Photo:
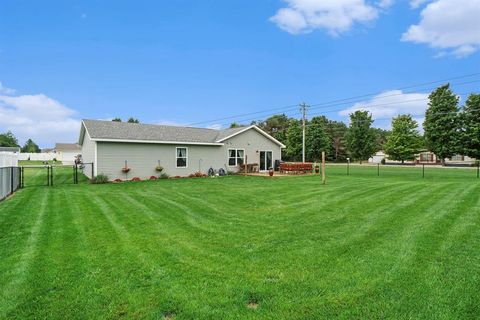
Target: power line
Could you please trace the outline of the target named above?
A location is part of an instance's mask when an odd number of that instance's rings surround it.
[[[188,125],[191,126],[225,120],[234,119],[241,117],[271,112],[276,111],[291,110],[299,106],[296,104],[285,106],[272,108],[259,111],[241,114],[230,116],[209,120],[197,122]],[[480,72],[475,73],[452,77],[440,80],[432,81],[414,85],[405,86],[394,90],[402,90],[416,88],[447,81],[462,79],[476,76],[480,74]],[[316,107],[324,105],[328,105],[334,103],[341,102],[345,102],[350,100],[364,98],[381,94],[381,91],[376,93],[372,93],[361,95],[355,96],[348,98],[333,100],[328,102],[313,104],[312,107]],[[468,82],[463,84],[479,82],[480,80]],[[390,96],[400,95],[402,94],[396,94],[392,95],[383,96],[382,98]],[[352,103],[356,101],[351,101],[348,103]],[[453,85],[461,85],[462,83],[458,84]]]

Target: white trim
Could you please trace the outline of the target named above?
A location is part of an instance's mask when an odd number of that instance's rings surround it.
[[[175,147],[175,168],[178,169],[184,169],[188,168],[188,166],[189,152],[188,147],[185,146]],[[177,158],[178,160],[177,154],[177,150],[180,148],[186,149],[186,157],[185,155],[186,162],[186,166],[177,166]]]
[[[243,150],[243,164],[245,164],[245,155],[246,157],[245,149],[239,148],[228,148],[227,151],[227,166],[230,167],[237,167],[238,165],[238,160],[237,151],[241,150],[242,152]],[[230,156],[230,150],[235,150],[235,165],[230,165],[229,161],[231,157]]]
[[[94,167],[93,174],[96,175],[97,175],[98,169],[97,152],[97,143],[98,142],[94,141],[93,142],[95,146],[94,151],[94,161],[93,165]],[[94,178],[93,176],[92,179]]]
[[[251,129],[255,129],[255,130],[263,135],[277,144],[282,148],[286,148],[286,146],[264,131],[256,126],[257,125],[252,125],[250,126],[245,128],[235,133],[228,136],[217,141],[217,143],[220,143],[224,141],[240,134]]]
[[[143,140],[139,140],[119,139],[97,138],[93,139],[90,140],[94,141],[105,142],[114,142],[135,143],[156,144],[163,144],[184,145],[199,145],[218,146],[222,146],[225,144],[223,143],[214,143],[192,142],[187,142],[167,141],[163,141]]]

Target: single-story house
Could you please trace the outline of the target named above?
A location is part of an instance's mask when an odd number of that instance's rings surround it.
[[[79,141],[81,147],[82,159],[84,163],[93,163],[93,170],[84,170],[87,176],[102,174],[107,175],[110,180],[119,179],[130,179],[134,177],[145,179],[159,174],[155,169],[159,165],[164,168],[163,172],[171,176],[185,176],[197,172],[207,173],[209,169],[231,171],[238,171],[241,165],[257,163],[260,171],[265,171],[274,166],[274,160],[281,160],[281,150],[286,146],[256,126],[243,127],[220,130],[201,128],[129,123],[122,122],[91,120],[82,120]],[[131,170],[126,173],[121,170],[126,166]]]
[[[81,148],[81,146],[75,143],[56,143],[55,146],[54,150],[58,157],[57,160],[62,161],[63,164],[74,164],[75,162],[76,157],[82,153]]]

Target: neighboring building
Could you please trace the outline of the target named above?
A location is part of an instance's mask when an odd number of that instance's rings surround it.
[[[386,159],[387,156],[383,150],[379,150],[381,151],[377,151],[372,157],[368,159],[368,162],[371,163],[377,164],[382,162],[382,160]]]
[[[14,153],[19,154],[21,149],[19,148],[21,147],[0,147],[0,152],[9,153]]]
[[[79,142],[84,163],[93,163],[93,175],[106,174],[110,180],[117,179],[129,179],[133,177],[139,177],[145,179],[158,174],[154,169],[159,164],[164,168],[164,172],[171,176],[185,176],[198,171],[206,173],[209,168],[236,171],[246,162],[250,164],[257,163],[261,171],[266,171],[274,165],[275,160],[281,160],[281,149],[286,146],[256,126],[243,127],[221,130],[199,128],[127,123],[121,122],[90,120],[82,120]],[[126,174],[121,171],[126,166],[131,170]],[[90,170],[86,170],[85,174],[91,178]]]
[[[82,153],[81,148],[81,146],[75,143],[56,143],[55,147],[55,151],[57,155],[57,160],[62,162],[64,164],[74,164],[75,162],[76,157]]]

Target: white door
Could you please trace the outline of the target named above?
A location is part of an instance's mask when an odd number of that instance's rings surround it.
[[[271,151],[260,151],[260,171],[266,171],[273,167],[273,152]]]

